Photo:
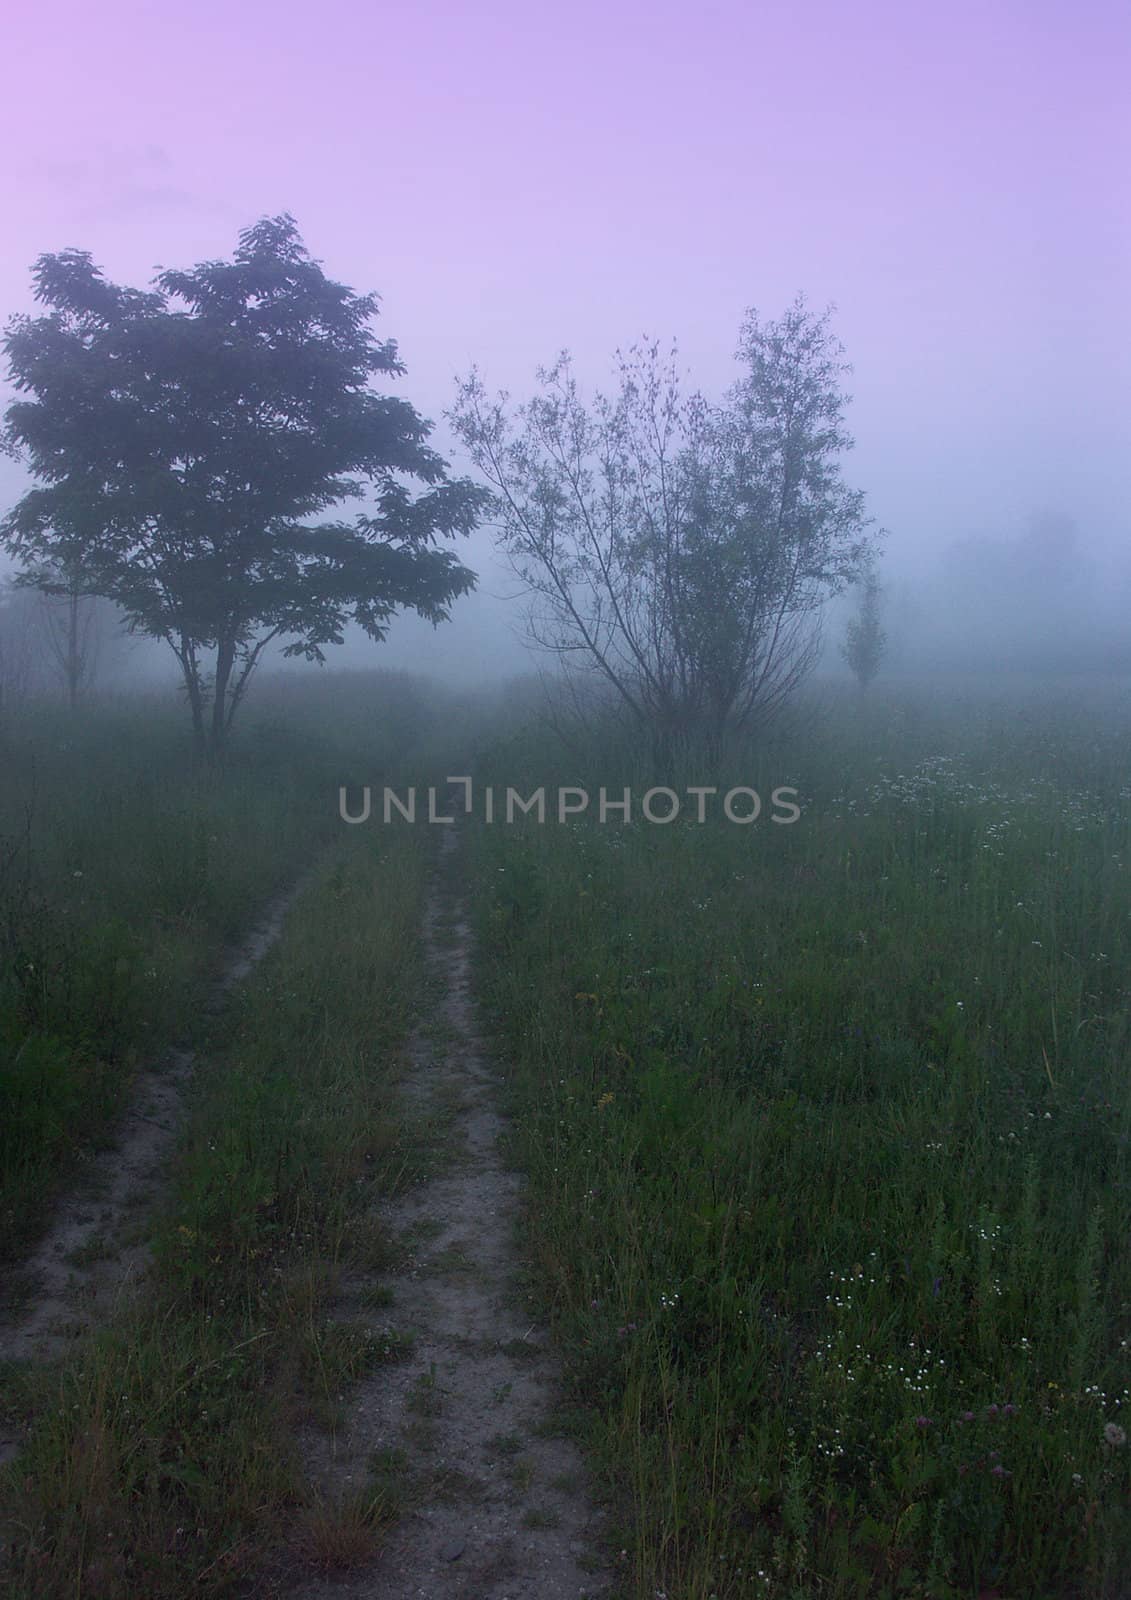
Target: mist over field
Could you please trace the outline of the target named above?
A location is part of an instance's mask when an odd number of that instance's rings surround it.
[[[7,21],[0,368],[0,1593],[12,1600],[420,1600],[1128,1600],[1131,1565],[1131,214],[1127,156],[1131,14],[1114,0],[832,4],[493,5],[61,4]]]

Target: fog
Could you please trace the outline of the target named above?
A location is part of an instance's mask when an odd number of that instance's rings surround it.
[[[715,6],[575,7],[557,17],[508,2],[487,10],[435,3],[389,11],[332,3],[314,15],[293,5],[199,6],[181,16],[112,4],[25,11],[8,25],[10,59],[21,63],[3,106],[6,250],[0,268],[0,310],[33,313],[29,269],[40,252],[87,249],[112,281],[146,287],[157,269],[230,256],[241,227],[287,210],[330,277],[383,297],[378,334],[396,339],[408,373],[390,386],[437,424],[433,440],[459,473],[469,470],[444,420],[457,376],[477,363],[489,386],[529,394],[537,367],[568,347],[586,386],[609,385],[613,352],[643,335],[677,339],[690,384],[715,397],[733,380],[735,338],[746,307],[776,315],[801,289],[815,306],[836,303],[834,327],[852,364],[848,476],[884,533],[881,579],[889,671],[1126,670],[1125,626],[1131,589],[1131,330],[1125,102],[1131,26],[1120,5],[961,4],[932,12],[892,4]],[[529,668],[515,586],[484,527],[460,548],[480,583],[439,630],[406,615],[379,647],[352,632],[333,665],[403,667],[464,683],[498,680]],[[174,681],[176,665],[148,641],[122,657],[121,673],[138,681]],[[823,670],[842,671],[837,646],[855,599],[848,595],[827,608]],[[6,510],[31,484],[20,465],[0,458],[0,506]]]

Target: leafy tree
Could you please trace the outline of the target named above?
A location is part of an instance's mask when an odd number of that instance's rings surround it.
[[[328,279],[306,250],[290,215],[262,220],[242,233],[233,259],[160,272],[150,293],[108,283],[84,251],[40,256],[33,270],[37,299],[52,309],[47,316],[13,318],[4,343],[19,398],[7,410],[6,443],[25,452],[38,482],[0,524],[0,538],[31,568],[82,572],[86,590],[117,602],[131,630],[164,639],[178,658],[198,740],[220,749],[265,647],[274,639],[287,640],[283,654],[320,661],[352,620],[378,641],[398,608],[410,608],[438,624],[476,579],[439,541],[471,532],[486,501],[480,487],[447,478],[445,461],[425,444],[432,427],[404,400],[373,392],[369,380],[404,373],[393,341],[377,342],[369,326],[379,302]],[[359,500],[368,492],[375,502],[351,521],[309,521],[344,500]],[[414,498],[406,479],[426,486]]]
[[[874,572],[869,571],[861,584],[858,616],[849,619],[841,652],[856,679],[862,693],[866,691],[877,674],[886,651],[886,637],[881,626],[881,590]]]
[[[529,639],[597,677],[653,735],[659,754],[678,741],[706,735],[711,741],[771,717],[816,662],[820,606],[862,572],[872,547],[862,494],[844,486],[838,458],[853,443],[843,427],[842,351],[829,329],[829,313],[813,316],[800,298],[779,321],[764,323],[748,312],[737,353],[746,370],[718,408],[681,391],[674,353],[663,359],[656,344],[635,345],[619,362],[619,393],[584,405],[566,353],[539,374],[540,392],[511,417],[506,393],[490,399],[477,370],[461,382],[450,420],[494,492],[500,542],[529,599]]]

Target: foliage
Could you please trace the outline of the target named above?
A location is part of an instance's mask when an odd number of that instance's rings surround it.
[[[431,428],[406,401],[372,392],[369,380],[404,373],[393,341],[377,342],[369,329],[378,301],[328,279],[303,246],[292,217],[280,216],[244,229],[233,260],[161,272],[149,293],[107,283],[86,252],[70,250],[38,258],[34,271],[37,298],[50,314],[12,319],[4,345],[18,397],[7,409],[6,443],[25,452],[38,482],[0,524],[0,535],[37,584],[59,571],[81,574],[84,590],[116,601],[133,630],[165,640],[178,659],[198,739],[221,746],[264,649],[275,639],[288,640],[283,653],[320,661],[350,621],[379,641],[398,607],[409,607],[438,624],[475,577],[435,541],[471,532],[483,503],[483,492],[465,481],[448,481],[444,461],[425,443]],[[376,504],[349,523],[307,520],[369,490]],[[404,480],[427,486],[414,499]]]
[[[501,543],[530,600],[531,641],[595,676],[631,715],[666,744],[706,733],[711,740],[767,720],[797,687],[816,660],[820,605],[860,573],[873,543],[860,494],[843,484],[839,457],[853,442],[843,426],[842,350],[830,331],[830,312],[814,316],[801,298],[775,323],[747,313],[737,354],[746,371],[719,407],[682,393],[674,352],[662,359],[657,344],[635,346],[619,360],[620,389],[615,399],[599,394],[587,409],[566,353],[538,376],[542,391],[510,417],[506,393],[491,399],[477,370],[462,382],[450,420],[495,493]]]
[[[881,591],[875,573],[869,572],[862,582],[858,615],[848,620],[842,654],[863,692],[867,689],[879,671],[886,649],[886,638],[881,625]]]

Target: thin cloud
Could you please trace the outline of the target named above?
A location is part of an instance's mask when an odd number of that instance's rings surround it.
[[[108,221],[129,221],[178,213],[215,214],[217,205],[187,186],[170,180],[176,165],[167,151],[157,144],[148,144],[132,151],[98,146],[82,158],[49,159],[39,162],[39,171],[46,184],[64,199],[77,222]]]

